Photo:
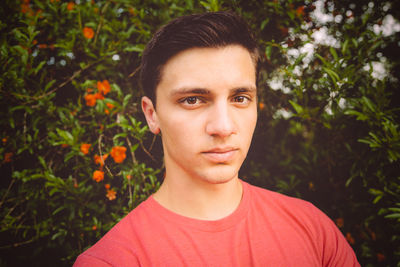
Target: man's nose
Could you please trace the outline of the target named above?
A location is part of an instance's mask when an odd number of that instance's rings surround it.
[[[208,121],[206,127],[206,131],[209,135],[217,137],[217,136],[222,137],[227,137],[233,134],[237,133],[237,126],[234,119],[234,111],[229,105],[229,103],[216,103],[210,110],[208,117]]]

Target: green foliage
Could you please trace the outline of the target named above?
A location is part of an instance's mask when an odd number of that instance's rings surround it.
[[[373,31],[390,15],[396,19],[400,17],[396,2],[375,1],[372,9],[368,1],[323,1],[322,10],[335,19],[322,23],[313,14],[316,4],[309,1],[173,0],[134,1],[118,0],[81,1],[37,0],[12,1],[6,0],[0,11],[0,91],[1,112],[0,127],[0,165],[2,176],[0,191],[0,259],[0,265],[53,264],[60,261],[69,267],[78,254],[95,242],[120,219],[158,188],[163,174],[162,156],[158,140],[150,134],[141,114],[139,101],[142,94],[137,83],[140,57],[146,43],[157,28],[172,18],[186,14],[222,10],[234,10],[249,21],[259,40],[262,60],[259,82],[259,120],[250,154],[240,176],[255,184],[309,200],[335,220],[354,249],[362,266],[393,266],[400,262],[399,240],[400,204],[400,175],[399,90],[400,67],[397,55],[400,38],[397,32],[387,35]],[[313,35],[323,29],[335,40],[331,43],[316,43]],[[384,75],[377,75],[379,66],[385,67]]]

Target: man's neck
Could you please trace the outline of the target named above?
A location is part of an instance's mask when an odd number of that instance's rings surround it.
[[[215,184],[207,182],[203,180],[195,179],[174,179],[171,177],[166,176],[160,188],[153,196],[157,202],[169,210],[183,216],[203,220],[216,220],[221,219],[234,212],[239,205],[242,198],[242,185],[237,177],[230,180],[224,183]]]

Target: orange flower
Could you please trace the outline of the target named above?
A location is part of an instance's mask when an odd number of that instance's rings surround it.
[[[2,139],[3,144],[7,143],[7,138],[5,137],[3,138]]]
[[[116,146],[114,147],[113,147],[110,153],[116,163],[122,163],[126,157],[125,151],[126,153],[126,148],[122,146]]]
[[[92,228],[93,231],[97,230],[97,225],[93,225]]]
[[[134,16],[136,16],[136,12],[134,8],[133,9],[132,7],[128,9],[129,13]]]
[[[96,97],[94,98],[102,100],[104,99],[104,95],[100,93],[97,93],[93,95]]]
[[[37,40],[33,40],[32,43],[34,45],[38,44],[37,43]]]
[[[304,13],[305,6],[301,6],[297,8],[296,11],[297,16],[299,16],[299,17],[305,14]]]
[[[66,144],[61,144],[61,147],[64,148],[68,147],[70,145]]]
[[[110,184],[105,184],[105,188],[108,189],[110,189]]]
[[[263,102],[259,102],[259,109],[262,110],[265,108],[265,104]]]
[[[88,27],[84,27],[83,29],[83,33],[84,37],[88,39],[92,39],[94,36],[94,32],[92,28]]]
[[[310,181],[308,184],[308,186],[309,190],[314,191],[315,191],[315,184],[314,186],[313,182]]]
[[[93,92],[93,89],[92,88],[88,88],[85,90],[89,93]]]
[[[371,239],[375,241],[376,239],[376,233],[372,231],[370,232],[371,238]]]
[[[109,109],[105,109],[105,113],[108,114],[111,112],[109,111],[115,107],[114,105],[110,103],[106,103],[106,105],[108,108]]]
[[[336,224],[338,228],[342,228],[344,225],[344,219],[342,218],[337,218],[335,221]]]
[[[43,11],[40,9],[38,9],[36,13],[37,16],[39,16],[39,18],[43,18],[43,14],[42,16]]]
[[[111,88],[110,89],[110,85],[108,81],[109,80],[103,80],[102,82],[100,81],[97,82],[97,85],[98,91],[104,95],[108,94],[109,93]]]
[[[112,190],[114,189],[111,189],[107,190],[107,192],[106,197],[110,200],[112,200],[116,199],[116,191]]]
[[[89,153],[89,150],[91,146],[91,144],[89,144],[83,143],[85,144],[81,144],[80,149],[81,152],[86,155],[87,154]]]
[[[382,262],[385,261],[386,258],[384,254],[380,253],[377,253],[377,258],[378,262]]]
[[[350,243],[348,244],[354,245],[355,243],[355,241],[351,234],[352,233],[347,232],[349,233],[346,233],[346,240]]]
[[[94,181],[99,182],[103,180],[104,178],[104,172],[99,170],[95,170],[97,171],[94,171],[93,176],[93,180],[96,180]]]
[[[43,49],[47,48],[47,44],[39,44],[38,47],[39,49]]]
[[[71,11],[72,10],[74,9],[75,3],[73,2],[69,2],[67,5],[67,10]]]
[[[29,6],[29,3],[25,3],[20,5],[22,14],[23,13],[27,13],[32,11],[31,10]]]
[[[86,94],[84,97],[86,101],[86,105],[89,106],[95,106],[97,98],[98,97],[94,94]]]
[[[130,175],[126,175],[126,178],[129,180],[131,180],[132,176]]]
[[[97,155],[95,155],[94,158],[95,164],[100,164],[101,167],[104,166],[104,161],[107,159],[108,155],[109,154],[105,154],[101,156]]]
[[[6,163],[8,163],[12,161],[12,159],[13,153],[11,152],[7,152],[6,154],[5,152],[4,161]]]

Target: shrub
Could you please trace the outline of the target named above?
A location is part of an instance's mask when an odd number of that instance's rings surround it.
[[[257,34],[263,55],[261,74],[259,78],[259,120],[250,154],[241,172],[242,177],[255,184],[309,200],[329,215],[336,223],[355,250],[362,265],[393,265],[399,261],[399,241],[400,193],[398,164],[400,155],[399,126],[399,61],[395,56],[398,50],[399,34],[394,25],[390,34],[382,32],[385,21],[399,17],[395,2],[376,2],[373,8],[368,2],[334,1],[226,1],[156,0],[148,2],[116,0],[83,1],[35,0],[7,1],[2,6],[0,28],[3,33],[0,44],[1,128],[0,164],[2,175],[0,198],[2,264],[24,265],[28,264],[47,265],[61,261],[65,265],[71,265],[77,255],[95,242],[120,219],[158,188],[163,174],[162,155],[159,138],[150,135],[139,107],[141,93],[137,80],[141,52],[155,29],[172,18],[191,13],[231,9],[245,17]],[[316,17],[314,10],[321,3],[321,9],[334,20],[323,22]],[[332,43],[314,41],[315,34],[325,30]],[[382,67],[386,70],[378,76],[377,67]]]

